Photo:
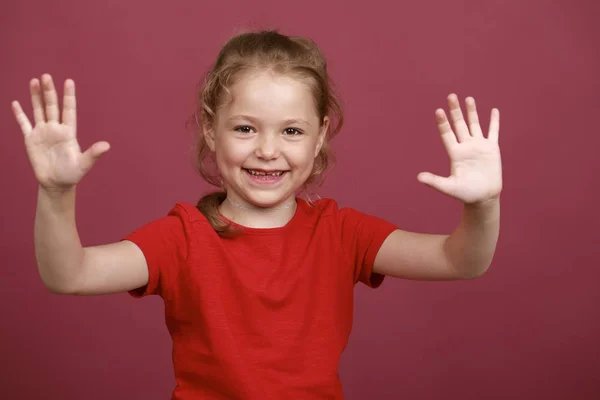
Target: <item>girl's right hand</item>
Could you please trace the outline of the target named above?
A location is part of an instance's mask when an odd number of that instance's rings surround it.
[[[103,141],[93,144],[86,152],[82,153],[76,137],[76,102],[74,81],[67,79],[64,84],[64,95],[62,115],[62,122],[59,118],[59,110],[58,97],[51,76],[46,74],[41,77],[42,85],[38,79],[31,79],[30,88],[35,128],[31,125],[30,121],[17,101],[12,102],[12,108],[18,123],[24,135],[26,150],[37,180],[41,188],[49,192],[56,192],[61,193],[71,190],[83,177],[101,156],[110,149],[109,143]]]

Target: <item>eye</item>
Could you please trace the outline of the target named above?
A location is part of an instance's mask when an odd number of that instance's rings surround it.
[[[284,134],[287,135],[294,136],[301,135],[304,133],[300,130],[295,128],[287,128],[284,130]]]
[[[253,129],[252,127],[248,126],[237,126],[239,127],[235,127],[234,130],[243,134],[248,134],[252,133]]]

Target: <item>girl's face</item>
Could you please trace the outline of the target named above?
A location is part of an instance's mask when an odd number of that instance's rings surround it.
[[[315,158],[321,149],[329,123],[327,116],[321,127],[312,94],[307,84],[296,79],[267,72],[255,72],[244,75],[230,87],[231,98],[218,108],[212,129],[206,130],[205,135],[208,145],[216,154],[217,165],[223,179],[229,199],[249,206],[271,207],[288,201],[293,198],[311,174]]]

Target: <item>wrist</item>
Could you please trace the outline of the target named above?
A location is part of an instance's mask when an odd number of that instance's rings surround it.
[[[469,221],[479,221],[479,223],[485,222],[486,223],[496,221],[499,219],[500,211],[500,201],[499,196],[483,201],[477,202],[464,204],[464,217]]]
[[[76,185],[68,187],[59,188],[53,187],[45,187],[42,185],[38,185],[38,191],[39,195],[51,200],[59,201],[74,194],[75,192]]]
[[[487,199],[470,203],[465,203],[465,207],[467,207],[475,209],[483,209],[496,207],[500,202],[500,195]]]

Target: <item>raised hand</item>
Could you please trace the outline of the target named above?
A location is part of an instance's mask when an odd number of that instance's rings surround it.
[[[86,152],[82,153],[76,136],[76,102],[74,81],[66,80],[64,84],[64,95],[62,115],[60,121],[58,98],[51,76],[46,74],[41,77],[41,85],[39,79],[31,79],[30,84],[31,100],[33,105],[34,127],[17,101],[12,102],[12,109],[23,134],[27,153],[40,187],[51,192],[64,192],[69,190],[77,184],[101,156],[109,150],[110,146],[108,142],[98,142],[92,145]]]
[[[444,145],[450,159],[451,173],[449,177],[443,177],[427,172],[420,173],[417,178],[421,182],[441,192],[468,204],[484,202],[498,197],[502,189],[502,171],[500,151],[498,143],[499,127],[499,112],[496,108],[492,110],[490,124],[487,139],[483,134],[480,126],[474,98],[466,98],[467,122],[463,117],[458,98],[455,94],[450,94],[448,100],[453,129],[443,109],[438,109],[435,114],[439,131]]]

